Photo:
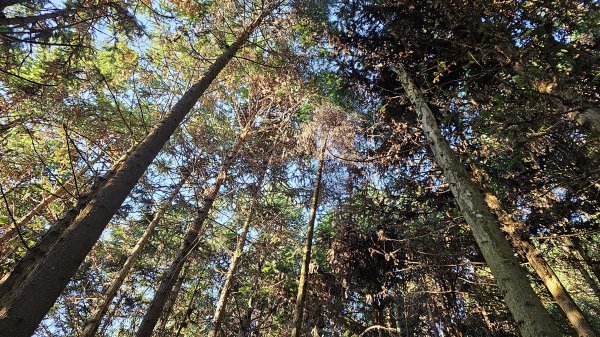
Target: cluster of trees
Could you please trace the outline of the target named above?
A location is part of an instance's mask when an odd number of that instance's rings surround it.
[[[11,1],[0,5],[0,336],[358,336],[600,336],[600,14],[598,1],[555,1],[255,0],[125,0]]]

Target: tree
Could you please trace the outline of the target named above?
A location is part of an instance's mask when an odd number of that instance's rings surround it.
[[[559,336],[558,329],[530,285],[511,248],[500,229],[500,225],[486,204],[483,196],[470,179],[466,170],[458,160],[441,134],[432,113],[422,95],[402,65],[397,65],[395,69],[406,93],[419,117],[427,139],[437,162],[443,169],[452,191],[461,209],[486,260],[493,272],[497,283],[518,325],[521,332],[524,336]]]
[[[2,294],[1,306],[3,310],[0,319],[0,333],[16,336],[26,336],[31,334],[54,302],[102,232],[108,222],[151,162],[183,119],[210,84],[244,44],[254,30],[271,11],[268,7],[244,30],[236,40],[213,64],[201,80],[191,87],[172,109],[170,114],[141,142],[120,167],[115,168],[115,173],[98,192],[62,236],[60,241],[53,245],[42,263],[29,274],[26,280],[10,293]]]

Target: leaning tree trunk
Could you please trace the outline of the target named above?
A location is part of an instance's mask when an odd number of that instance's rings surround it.
[[[98,239],[109,222],[153,160],[207,88],[248,39],[250,35],[260,24],[269,11],[264,11],[252,24],[248,26],[232,44],[209,68],[202,79],[192,86],[179,100],[167,115],[134,150],[92,199],[65,231],[59,241],[54,244],[42,260],[28,275],[26,279],[0,299],[0,336],[23,337],[30,336],[57,299]]]
[[[321,183],[324,164],[327,140],[325,139],[321,149],[318,166],[317,174],[311,202],[311,207],[307,227],[307,235],[303,250],[303,259],[300,276],[293,323],[292,337],[300,337],[302,332],[303,314],[307,291],[306,286],[308,280],[309,268],[311,258],[312,242],[317,209],[319,204],[319,197],[321,189]]]
[[[52,225],[26,253],[15,265],[10,273],[5,275],[0,281],[0,308],[2,308],[2,304],[6,296],[10,295],[17,288],[22,284],[31,272],[42,262],[52,246],[57,242],[63,233],[77,217],[79,214],[103,185],[106,181],[103,179],[97,179],[88,192],[79,196],[75,205],[66,212],[61,219]],[[0,328],[2,325],[2,315],[0,312]]]
[[[442,169],[452,192],[465,218],[482,253],[494,276],[501,293],[514,318],[521,333],[524,337],[546,337],[561,336],[559,328],[550,316],[533,290],[524,270],[520,266],[509,243],[500,229],[500,224],[487,206],[482,193],[472,181],[468,173],[448,144],[441,132],[433,115],[422,94],[416,86],[403,66],[399,64],[394,69],[420,120],[426,138],[434,155],[436,162]]]
[[[136,333],[136,337],[150,337],[160,316],[165,303],[171,292],[180,272],[188,257],[193,250],[197,245],[203,224],[207,219],[213,204],[218,194],[220,188],[227,178],[227,173],[239,151],[242,145],[250,134],[250,123],[242,132],[238,138],[229,154],[223,162],[217,174],[216,181],[203,192],[204,205],[196,217],[191,227],[186,234],[182,243],[169,269],[162,277],[161,283],[152,300]]]
[[[501,210],[500,204],[494,196],[490,194],[485,196],[491,209],[499,208],[496,212],[507,233],[509,234],[509,238],[519,254],[524,257],[543,283],[576,331],[580,337],[594,337],[597,335],[577,305],[552,268],[543,256],[532,243],[525,238],[526,234],[526,229],[525,224],[515,220],[507,214]]]
[[[20,230],[31,222],[33,218],[43,213],[44,210],[54,201],[70,193],[67,187],[68,185],[72,185],[76,186],[77,176],[84,176],[88,169],[99,161],[101,157],[99,156],[95,158],[95,159],[88,163],[86,167],[78,171],[74,177],[63,183],[57,188],[44,198],[32,209],[26,214],[18,219],[9,230],[0,237],[0,257],[4,254],[7,247],[6,243],[10,241],[17,236]],[[100,186],[95,181],[90,189],[92,192]],[[78,204],[82,203],[78,200]]]
[[[232,256],[219,297],[211,323],[211,328],[208,334],[208,337],[216,337],[221,325],[227,304],[230,289],[234,279],[247,238],[252,222],[253,210],[256,204],[256,195],[249,208],[247,217],[244,223],[242,232],[237,241],[235,250]],[[262,185],[262,182],[258,182],[257,186]]]
[[[568,256],[570,261],[574,266],[581,274],[598,300],[600,300],[600,287],[588,270],[585,263],[585,258],[574,246],[572,241],[566,237],[562,240],[563,242],[559,244]]]
[[[600,261],[596,260],[594,261],[590,256],[582,244],[581,240],[577,237],[573,237],[571,241],[572,241],[573,245],[577,251],[582,257],[583,261],[592,271],[599,283],[600,281]]]
[[[108,309],[111,303],[133,266],[138,260],[145,246],[149,241],[154,232],[156,227],[161,220],[187,179],[188,174],[184,173],[179,183],[173,189],[171,193],[159,208],[142,236],[128,254],[128,257],[120,271],[117,277],[110,286],[92,313],[86,324],[83,333],[79,336],[84,337],[94,337],[101,322],[102,318]]]

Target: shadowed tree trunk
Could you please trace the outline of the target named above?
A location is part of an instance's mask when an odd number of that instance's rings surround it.
[[[586,265],[590,268],[592,272],[596,277],[597,281],[600,282],[600,261],[593,261],[592,259],[578,237],[573,237],[571,241],[573,245],[577,251],[581,256]]]
[[[524,270],[520,266],[509,243],[500,229],[500,224],[488,207],[480,190],[472,181],[466,169],[460,162],[441,132],[433,115],[422,94],[416,86],[403,66],[399,63],[394,69],[421,122],[421,126],[437,163],[442,169],[452,192],[465,218],[482,253],[494,276],[501,293],[514,318],[521,333],[525,337],[557,337],[561,335],[558,327],[546,310],[532,288]]]
[[[188,275],[190,267],[190,263],[186,263],[184,268],[175,285],[171,293],[168,298],[164,308],[162,311],[160,320],[159,335],[164,336],[168,335],[167,332],[167,326],[169,319],[171,313],[175,305],[180,292],[181,292],[182,286]],[[189,260],[194,260],[195,257],[194,254],[190,254],[191,256]],[[175,324],[174,325],[169,328],[174,328]]]
[[[158,209],[155,215],[147,227],[145,231],[136,244],[130,251],[126,260],[117,277],[110,286],[104,295],[101,301],[96,307],[87,322],[81,337],[93,337],[96,333],[103,317],[122,284],[134,265],[138,260],[145,246],[149,241],[154,232],[156,227],[163,217],[165,213],[170,206],[184,184],[189,174],[185,173],[178,184],[174,187],[171,193]]]
[[[558,243],[562,249],[567,255],[569,258],[569,260],[581,274],[593,292],[596,297],[600,300],[600,287],[593,277],[589,272],[585,263],[585,258],[581,255],[579,250],[575,249],[572,241],[565,237],[562,244]]]
[[[136,337],[147,337],[151,336],[163,308],[168,297],[171,292],[183,265],[186,261],[189,255],[197,245],[199,237],[204,223],[208,218],[212,206],[218,194],[220,188],[227,178],[227,173],[239,151],[242,145],[250,134],[250,123],[241,133],[230,152],[223,162],[217,174],[216,180],[214,184],[204,190],[203,195],[204,204],[187,233],[176,255],[168,270],[162,277],[161,283],[152,300],[136,333]]]
[[[65,231],[59,241],[52,246],[41,262],[28,274],[26,279],[3,296],[0,302],[0,336],[23,337],[30,336],[51,307],[94,245],[109,222],[148,167],[185,117],[212,82],[245,43],[251,34],[270,11],[264,10],[253,23],[246,28],[223,54],[217,58],[201,79],[186,92],[173,107],[170,112],[148,135],[135,149],[102,187]]]
[[[311,201],[311,207],[307,227],[307,235],[303,250],[303,257],[297,295],[293,324],[292,337],[300,337],[302,332],[303,314],[307,291],[306,286],[308,280],[309,268],[311,258],[312,242],[317,209],[319,204],[319,199],[324,162],[327,143],[327,139],[325,139],[320,152],[317,174]]]

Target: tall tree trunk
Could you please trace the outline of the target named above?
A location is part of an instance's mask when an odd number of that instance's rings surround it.
[[[241,133],[229,154],[223,162],[217,174],[217,178],[213,185],[205,189],[203,193],[204,204],[187,233],[168,271],[163,275],[161,283],[136,333],[136,337],[149,337],[152,333],[167,299],[171,291],[184,263],[189,255],[197,245],[200,233],[204,223],[208,217],[213,204],[218,194],[220,188],[225,181],[229,170],[242,145],[250,134],[250,123]]]
[[[593,277],[589,272],[585,264],[585,259],[580,253],[577,249],[574,249],[572,241],[565,237],[562,244],[558,243],[568,256],[570,260],[575,267],[581,274],[590,287],[596,298],[600,300],[600,287]]]
[[[79,196],[75,205],[66,212],[61,219],[54,223],[26,253],[15,265],[10,274],[6,274],[0,281],[0,309],[2,308],[2,304],[6,297],[12,293],[19,285],[23,283],[30,273],[42,262],[52,246],[58,241],[63,232],[67,229],[106,181],[103,179],[97,179],[94,183],[89,192]],[[2,325],[2,317],[0,312],[0,328]]]
[[[168,335],[167,330],[167,326],[171,312],[172,312],[182,288],[183,283],[187,277],[190,269],[190,263],[186,263],[184,268],[168,298],[163,310],[161,314],[159,330],[159,336],[164,336]],[[190,260],[194,260],[194,254],[190,254]],[[174,322],[173,326],[168,328],[174,328],[176,323]]]
[[[101,301],[96,307],[87,322],[81,337],[94,337],[103,317],[122,284],[134,265],[138,260],[145,246],[149,241],[154,232],[156,227],[163,217],[165,213],[170,206],[189,176],[186,172],[178,184],[174,187],[171,193],[158,209],[155,215],[147,227],[144,233],[137,242],[135,246],[131,249],[126,260],[117,277],[110,286],[104,295]]]
[[[525,337],[557,337],[561,335],[558,327],[546,310],[532,288],[524,270],[520,266],[509,243],[500,229],[500,224],[487,206],[482,193],[471,180],[467,171],[448,144],[441,132],[433,115],[422,94],[416,86],[403,66],[399,64],[394,68],[405,91],[420,119],[423,130],[437,163],[442,169],[452,192],[465,218],[482,253],[494,276],[501,293],[514,318],[521,333]]]
[[[508,233],[513,245],[521,255],[525,257],[529,264],[542,281],[550,293],[580,337],[595,337],[596,335],[590,324],[572,298],[569,293],[546,260],[533,244],[523,237],[526,235],[525,224],[514,220],[507,214],[499,210],[499,218]],[[495,198],[491,195],[487,200]]]
[[[590,268],[592,272],[596,277],[597,281],[600,282],[600,261],[597,260],[595,261],[591,258],[584,246],[582,244],[581,240],[577,237],[573,237],[571,241],[572,241],[573,245],[577,251],[581,256],[586,265]]]
[[[121,166],[116,169],[114,174],[99,191],[65,231],[61,238],[50,249],[41,263],[29,273],[27,278],[0,300],[0,336],[23,337],[30,336],[51,307],[94,245],[107,225],[150,164],[203,93],[236,53],[246,42],[250,35],[270,11],[264,10],[252,24],[248,26],[232,44],[211,66],[200,81],[195,84],[184,94],[167,115],[134,150]]]
[[[293,324],[292,337],[300,337],[302,333],[303,314],[307,291],[306,287],[308,279],[310,261],[311,257],[312,243],[317,210],[319,203],[319,197],[321,189],[321,183],[327,144],[327,139],[325,139],[320,152],[316,179],[311,201],[311,207],[307,227],[307,235],[305,243],[303,247],[303,257],[297,295]]]
[[[208,337],[216,337],[221,325],[227,304],[230,289],[232,285],[243,251],[252,222],[252,217],[255,205],[256,205],[256,195],[253,201],[249,208],[247,217],[245,221],[241,235],[239,236],[236,244],[236,248],[232,256],[219,297],[211,323],[211,328],[208,334]],[[262,182],[257,185],[260,186]]]

